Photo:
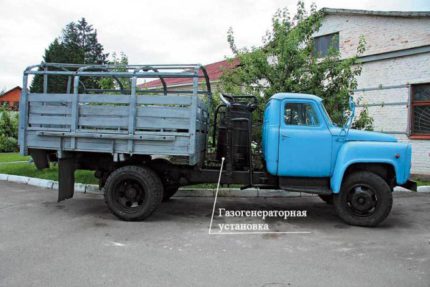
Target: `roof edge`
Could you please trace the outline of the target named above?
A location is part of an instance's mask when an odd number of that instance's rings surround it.
[[[6,91],[3,92],[5,93],[0,94],[0,96],[2,96],[16,89],[18,89],[22,90],[23,89],[19,86],[16,86]]]
[[[368,10],[354,9],[332,8],[322,8],[321,10],[324,14],[331,15],[337,14],[338,15],[349,15],[372,16],[395,17],[415,18],[418,17],[430,17],[430,11],[384,11]]]

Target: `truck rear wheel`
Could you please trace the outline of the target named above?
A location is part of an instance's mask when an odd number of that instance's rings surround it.
[[[335,208],[339,217],[348,224],[362,226],[375,226],[382,222],[387,217],[391,210],[393,201],[392,192],[390,188],[383,178],[373,173],[364,171],[360,171],[352,174],[347,177],[342,185],[340,193],[334,196],[334,202]]]
[[[131,221],[134,220],[143,220],[152,214],[160,204],[163,196],[163,186],[161,181],[157,174],[147,167],[135,166],[124,166],[111,173],[107,179],[104,189],[104,195],[106,204],[114,215],[123,220]]]

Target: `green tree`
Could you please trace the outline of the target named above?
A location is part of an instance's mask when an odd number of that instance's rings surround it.
[[[115,80],[111,77],[105,77],[99,79],[99,84],[102,89],[114,89],[118,90],[121,88],[119,83],[117,82],[119,81],[121,83],[123,89],[128,91],[131,87],[130,79],[128,78],[118,78],[118,80]],[[113,52],[111,58],[108,62],[109,65],[113,65],[117,67],[112,70],[118,72],[123,72],[127,71],[128,59],[127,55],[123,52],[120,52],[119,55],[115,52]]]
[[[70,63],[95,64],[105,64],[107,59],[108,55],[103,53],[104,47],[97,41],[97,31],[87,22],[85,18],[81,18],[77,23],[73,22],[69,23],[65,28],[62,35],[61,40],[62,43],[68,52],[68,56],[70,60]]]
[[[317,56],[314,47],[313,34],[320,28],[323,12],[316,9],[315,5],[312,5],[310,13],[305,10],[304,2],[299,1],[297,5],[297,14],[291,18],[288,9],[278,10],[273,16],[271,30],[266,33],[261,47],[254,47],[237,49],[233,31],[230,27],[227,35],[227,39],[234,56],[231,60],[235,58],[239,59],[240,65],[234,69],[226,70],[221,78],[219,89],[224,92],[235,94],[250,94],[262,97],[261,109],[272,94],[279,92],[292,92],[314,94],[324,99],[324,103],[334,123],[342,125],[347,118],[344,111],[348,110],[349,97],[357,87],[356,76],[360,75],[361,69],[357,56],[341,60],[339,51],[331,47],[326,57],[322,58]],[[365,108],[357,117],[355,128],[371,128],[372,121]],[[365,43],[364,38],[361,38],[357,50],[357,55],[364,53]]]
[[[62,43],[56,38],[49,46],[45,51],[43,58],[43,62],[50,63],[73,63],[69,60],[67,51]],[[67,83],[67,77],[63,76],[50,76],[48,83],[48,91],[55,93],[63,93],[66,91]],[[43,92],[43,76],[37,74],[33,79],[32,83],[30,88],[31,92]]]
[[[71,22],[64,28],[61,36],[53,41],[45,51],[43,58],[43,62],[60,63],[91,64],[106,64],[107,60],[108,54],[103,53],[103,46],[97,41],[97,31],[83,18],[76,22]],[[49,76],[48,87],[48,91],[51,92],[64,93],[66,90],[68,77],[62,76]],[[33,92],[41,92],[43,89],[43,77],[37,74],[33,79],[30,89]],[[97,80],[86,78],[80,79],[86,88],[98,88],[99,85]]]

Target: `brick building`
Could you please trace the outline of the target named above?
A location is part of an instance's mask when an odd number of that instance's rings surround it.
[[[374,130],[394,135],[401,141],[412,143],[413,155],[412,173],[430,175],[430,12],[390,12],[326,8],[321,28],[315,35],[316,46],[322,54],[326,50],[327,44],[334,35],[338,40],[335,47],[339,49],[342,57],[349,57],[354,55],[361,35],[366,39],[366,52],[359,58],[363,64],[362,74],[358,79],[358,88],[353,97],[360,98],[362,102],[368,105],[369,112],[374,120]]]
[[[7,91],[0,96],[0,106],[3,106],[4,103],[6,103],[12,111],[13,110],[18,110],[19,106],[19,102],[22,88],[18,86],[15,87]]]

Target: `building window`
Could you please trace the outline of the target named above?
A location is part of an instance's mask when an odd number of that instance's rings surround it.
[[[334,49],[339,52],[339,33],[331,33],[333,34],[322,35],[324,36],[319,36],[314,38],[314,55],[318,57],[324,57],[328,55],[330,48]]]
[[[287,103],[285,106],[284,120],[286,125],[312,126],[319,126],[319,121],[317,115],[314,109],[311,104],[307,103]]]
[[[411,90],[411,138],[424,139],[430,139],[430,83],[422,84],[412,85]]]

